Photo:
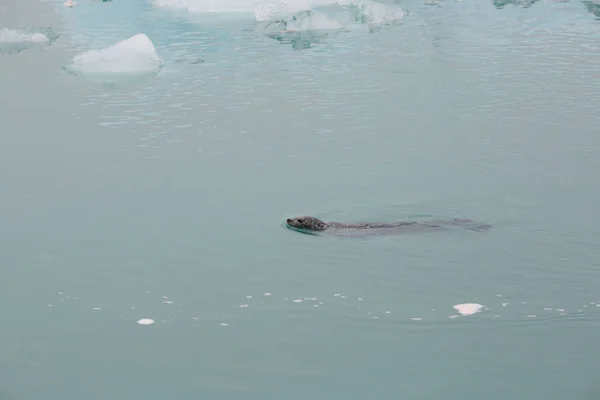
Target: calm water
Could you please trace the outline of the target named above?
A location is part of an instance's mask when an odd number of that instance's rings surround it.
[[[141,399],[597,399],[600,315],[600,221],[598,217],[600,156],[600,23],[593,3],[580,1],[507,4],[480,1],[402,2],[404,20],[372,30],[358,23],[324,37],[304,35],[298,41],[269,38],[251,12],[205,14],[155,5],[145,0],[78,3],[73,9],[62,6],[63,1],[1,0],[0,29],[50,28],[59,37],[50,44],[0,55],[0,277],[0,400]],[[79,52],[108,46],[137,33],[147,34],[165,64],[158,76],[134,84],[106,87],[69,74],[63,68]],[[362,238],[338,238],[303,235],[283,228],[284,219],[301,213],[339,221],[386,221],[415,218],[462,217],[494,225],[486,234],[461,231]],[[459,317],[453,305],[476,302],[485,306],[480,313]],[[143,318],[157,321],[149,326],[136,323]],[[237,0],[232,7],[251,3]]]

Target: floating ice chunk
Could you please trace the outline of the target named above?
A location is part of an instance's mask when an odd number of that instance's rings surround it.
[[[219,0],[155,0],[154,2],[156,6],[160,7],[184,9],[190,12],[203,13],[216,13],[239,12],[244,12],[248,13],[253,11],[253,2],[246,0],[229,0],[225,1]]]
[[[280,19],[290,15],[301,11],[310,10],[311,6],[309,2],[305,0],[298,0],[293,2],[282,0],[259,0],[256,4],[254,10],[255,19],[259,22],[275,19]]]
[[[33,46],[44,44],[49,44],[51,40],[46,34],[39,32],[31,32],[22,30],[8,29],[4,28],[0,30],[0,53],[17,53]]]
[[[155,321],[151,319],[141,319],[137,321],[138,324],[143,325],[149,325],[154,323]]]
[[[45,34],[37,32],[32,33],[11,29],[2,28],[4,29],[0,29],[0,43],[15,43],[20,42],[41,43],[45,43],[50,40]]]
[[[75,56],[66,68],[71,73],[93,80],[99,80],[103,82],[127,81],[138,78],[143,78],[156,75],[162,67],[163,63],[158,54],[152,41],[144,34],[137,34],[104,49],[85,51]]]
[[[401,22],[404,18],[405,14],[401,8],[376,2],[363,2],[358,9],[357,20],[363,23],[366,23],[372,26],[376,26],[392,24]]]
[[[463,304],[458,304],[452,307],[455,309],[461,314],[464,315],[471,315],[477,313],[481,311],[483,307],[483,305],[475,303],[467,303]]]

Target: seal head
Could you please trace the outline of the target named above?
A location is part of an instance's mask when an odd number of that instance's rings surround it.
[[[293,228],[306,230],[313,231],[323,231],[328,228],[328,224],[324,222],[317,218],[309,216],[300,216],[302,217],[290,218],[286,220],[287,225]]]

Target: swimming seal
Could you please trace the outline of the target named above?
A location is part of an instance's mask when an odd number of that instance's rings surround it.
[[[467,229],[481,231],[486,230],[492,226],[484,224],[476,224],[472,221],[468,219],[434,220],[425,222],[407,221],[402,221],[387,223],[352,223],[326,222],[311,216],[299,216],[301,217],[289,218],[285,221],[288,228],[295,230],[310,232],[338,231],[343,230],[356,230],[360,231],[369,230],[374,230],[387,232],[392,231],[420,231],[439,230],[449,226],[459,226]]]

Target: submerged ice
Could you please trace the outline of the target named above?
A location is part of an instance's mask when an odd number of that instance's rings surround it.
[[[106,48],[98,50],[89,50],[76,55],[67,67],[68,71],[85,78],[107,82],[118,80],[127,80],[156,75],[162,67],[162,62],[151,40],[144,34],[137,34]]]

